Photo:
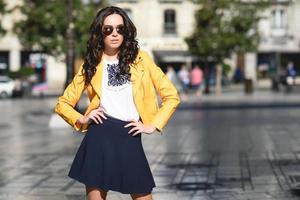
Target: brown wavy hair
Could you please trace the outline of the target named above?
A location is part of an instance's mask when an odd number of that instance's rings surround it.
[[[85,85],[89,84],[96,71],[96,66],[100,63],[104,48],[104,36],[101,31],[105,18],[110,15],[115,14],[120,15],[123,19],[125,30],[124,39],[120,47],[120,50],[118,55],[120,71],[121,74],[127,76],[128,81],[130,77],[129,69],[130,70],[129,65],[133,63],[137,56],[139,48],[138,43],[136,39],[136,27],[130,19],[124,10],[118,7],[113,6],[109,6],[99,10],[96,15],[89,29],[90,35],[89,39],[87,42],[86,54],[85,55],[82,72],[85,76]]]

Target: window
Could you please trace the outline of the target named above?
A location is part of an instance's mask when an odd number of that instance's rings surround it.
[[[285,29],[287,26],[287,18],[286,11],[284,9],[280,8],[281,9],[276,9],[272,11],[272,28],[275,29]]]
[[[175,10],[169,9],[167,10],[165,10],[164,15],[164,33],[169,34],[176,34],[176,15]]]

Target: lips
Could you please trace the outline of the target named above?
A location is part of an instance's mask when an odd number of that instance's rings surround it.
[[[120,40],[111,40],[112,43],[116,43]]]

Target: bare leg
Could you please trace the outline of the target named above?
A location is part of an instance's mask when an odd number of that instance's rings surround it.
[[[150,193],[151,194],[147,193],[142,193],[144,194],[131,194],[132,199],[135,200],[152,200],[152,194]]]
[[[99,188],[93,187],[86,187],[86,194],[87,200],[105,200],[106,198],[107,192]]]

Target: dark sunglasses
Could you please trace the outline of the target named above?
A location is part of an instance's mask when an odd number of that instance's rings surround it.
[[[114,27],[111,25],[104,25],[102,29],[102,33],[106,36],[110,35],[113,31]],[[123,35],[124,35],[125,31],[125,29],[124,25],[117,25],[115,28],[118,34]]]

